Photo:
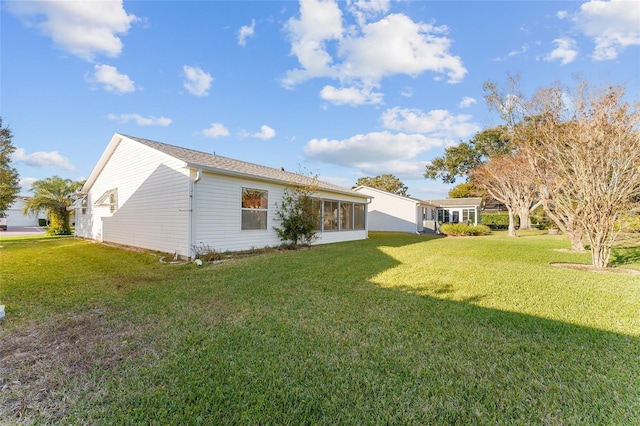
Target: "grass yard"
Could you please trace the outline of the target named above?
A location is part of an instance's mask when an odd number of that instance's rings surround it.
[[[590,255],[569,253],[564,237],[531,232],[514,239],[498,232],[486,237],[450,238],[374,233],[365,241],[319,246],[309,250],[266,254],[203,267],[161,264],[153,253],[128,251],[70,238],[0,240],[0,303],[6,305],[6,317],[0,321],[0,423],[117,424],[456,424],[640,425],[640,275],[591,272],[552,266],[550,262],[590,263]],[[640,241],[629,240],[613,253],[619,267],[640,270]]]

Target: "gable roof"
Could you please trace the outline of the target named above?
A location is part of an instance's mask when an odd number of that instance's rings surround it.
[[[176,146],[155,141],[116,133],[85,185],[83,192],[91,186],[115,149],[121,140],[125,138],[144,145],[180,160],[184,162],[187,168],[197,169],[225,175],[249,178],[265,181],[275,182],[288,185],[317,185],[317,189],[351,195],[361,198],[370,198],[343,187],[326,182],[320,181],[301,174],[288,172],[281,168],[279,169],[242,161],[218,155]]]
[[[428,200],[427,202],[436,206],[441,207],[449,207],[472,206],[482,206],[482,197],[468,197],[466,198],[453,198],[437,200]]]
[[[409,201],[416,203],[416,205],[429,205],[435,207],[435,205],[432,205],[431,202],[425,201],[415,198],[394,193],[380,189],[371,187],[366,185],[361,185],[354,189],[354,191],[358,192],[362,190],[367,190],[372,192],[376,192],[384,195],[394,197],[402,200]]]

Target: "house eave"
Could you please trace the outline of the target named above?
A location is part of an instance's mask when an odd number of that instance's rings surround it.
[[[249,179],[254,180],[282,185],[302,186],[302,184],[297,183],[280,179],[272,178],[235,171],[196,164],[194,163],[185,163],[185,168],[196,170],[200,169],[205,172],[239,178]],[[334,193],[356,197],[357,198],[368,199],[371,197],[349,190],[342,190],[319,186],[317,191],[322,191]]]

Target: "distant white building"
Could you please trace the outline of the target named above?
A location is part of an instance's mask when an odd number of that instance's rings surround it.
[[[436,215],[437,207],[430,203],[413,198],[392,193],[382,190],[366,186],[359,186],[353,190],[372,198],[368,210],[368,229],[372,231],[383,231],[417,233],[433,233],[436,229]]]
[[[366,195],[372,198],[368,209],[368,230],[373,231],[384,231],[418,233],[436,233],[439,223],[463,223],[474,225],[480,223],[480,213],[482,205],[482,198],[455,198],[439,200],[421,200],[392,193],[382,190],[365,186],[359,186],[353,190]]]
[[[39,219],[46,219],[46,213],[32,214],[24,214],[25,203],[31,197],[22,196],[18,196],[14,202],[5,212],[7,216],[7,223],[9,230],[13,227],[26,227],[39,226]]]
[[[317,244],[367,239],[367,195],[301,175],[198,151],[115,133],[82,189],[80,196],[71,208],[75,210],[75,231],[77,236],[105,242],[111,242],[176,254],[183,257],[193,257],[195,247],[205,245],[218,251],[234,251],[281,245],[280,240],[273,228],[279,224],[276,214],[287,186],[317,184],[316,203],[320,217]]]

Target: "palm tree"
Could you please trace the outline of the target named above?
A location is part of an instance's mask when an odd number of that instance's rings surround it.
[[[48,212],[50,223],[47,233],[54,235],[71,235],[70,218],[71,212],[67,210],[73,201],[71,195],[79,191],[84,182],[74,181],[70,179],[63,179],[57,176],[53,176],[33,183],[31,190],[35,195],[26,201],[24,212],[25,214],[32,213]]]

